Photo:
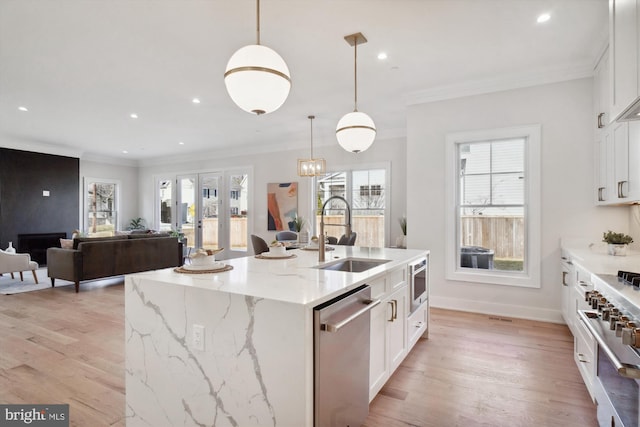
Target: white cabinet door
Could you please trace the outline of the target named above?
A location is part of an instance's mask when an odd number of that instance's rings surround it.
[[[383,302],[371,310],[370,348],[369,398],[370,402],[376,395],[389,377],[388,369],[387,342],[387,303]]]
[[[614,193],[612,198],[618,202],[625,202],[628,197],[628,143],[629,137],[628,128],[629,130],[628,122],[622,122],[620,123],[614,123],[612,132],[613,138],[613,157],[614,161],[613,172],[614,178],[613,187]]]
[[[638,95],[638,45],[637,22],[637,9],[636,0],[609,0],[609,6],[610,40],[609,49],[612,86],[611,93],[611,104],[610,113],[611,119],[615,119],[629,106],[635,101]]]
[[[595,188],[595,200],[597,205],[604,205],[613,202],[612,197],[615,193],[613,191],[614,184],[613,183],[613,148],[612,146],[613,142],[611,134],[614,125],[609,125],[602,129],[598,133],[599,138],[596,142],[595,147]]]
[[[594,85],[593,89],[594,99],[594,119],[593,123],[596,129],[596,130],[604,128],[610,121],[610,85],[610,75],[609,52],[608,48],[606,48],[594,71]]]
[[[628,182],[623,194],[626,195],[628,200],[632,202],[636,202],[640,201],[640,121],[634,121],[632,122],[628,122],[628,141],[627,160],[626,164],[627,170],[627,178]]]
[[[387,301],[388,313],[387,336],[389,365],[389,373],[392,374],[402,361],[406,355],[407,349],[407,321],[408,287],[404,285],[391,294]]]

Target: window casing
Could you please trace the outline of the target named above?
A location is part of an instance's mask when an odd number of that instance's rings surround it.
[[[390,197],[388,180],[389,174],[388,166],[356,170],[347,170],[327,173],[324,177],[318,177],[315,188],[316,232],[319,228],[321,209],[325,201],[332,196],[340,196],[345,198],[351,206],[352,222],[352,230],[357,233],[356,246],[379,247],[384,247],[388,237],[388,212],[390,201]],[[343,202],[339,200],[334,200],[325,208],[325,224],[337,223],[344,224],[345,207]],[[343,228],[332,226],[324,227],[329,236],[340,237],[344,232]]]
[[[451,280],[540,288],[540,125],[447,134],[447,200],[446,277]]]

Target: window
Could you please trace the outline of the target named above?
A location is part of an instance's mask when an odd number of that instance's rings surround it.
[[[89,236],[109,236],[114,235],[118,227],[117,207],[118,199],[118,182],[102,179],[85,178],[84,229],[85,233]]]
[[[325,201],[334,195],[343,197],[350,203],[352,218],[352,231],[357,232],[356,246],[379,247],[384,247],[387,227],[387,202],[386,198],[387,178],[386,168],[333,172],[318,178],[316,190],[317,213],[316,222],[316,231],[319,228],[321,209]],[[328,224],[344,224],[346,214],[344,203],[339,200],[332,200],[325,209],[325,230],[329,236],[339,237],[344,233],[344,229],[336,226],[326,226]]]
[[[532,287],[539,287],[540,256],[539,252],[540,214],[539,192],[540,184],[540,126],[512,128],[452,134],[447,136],[449,192],[447,236],[447,279]]]

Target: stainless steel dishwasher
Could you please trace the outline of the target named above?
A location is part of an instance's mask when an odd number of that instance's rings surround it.
[[[351,291],[314,308],[314,427],[358,427],[363,424],[368,415],[369,403],[370,315],[370,310],[381,302],[379,300],[371,301],[371,288],[365,284]]]

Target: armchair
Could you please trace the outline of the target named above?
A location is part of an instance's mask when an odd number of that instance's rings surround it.
[[[37,262],[33,261],[32,262],[29,254],[19,254],[8,253],[0,250],[0,274],[6,273],[10,273],[12,278],[14,278],[14,272],[19,272],[21,281],[24,281],[23,272],[31,270],[36,284],[39,282],[36,274],[36,270],[39,266]]]

